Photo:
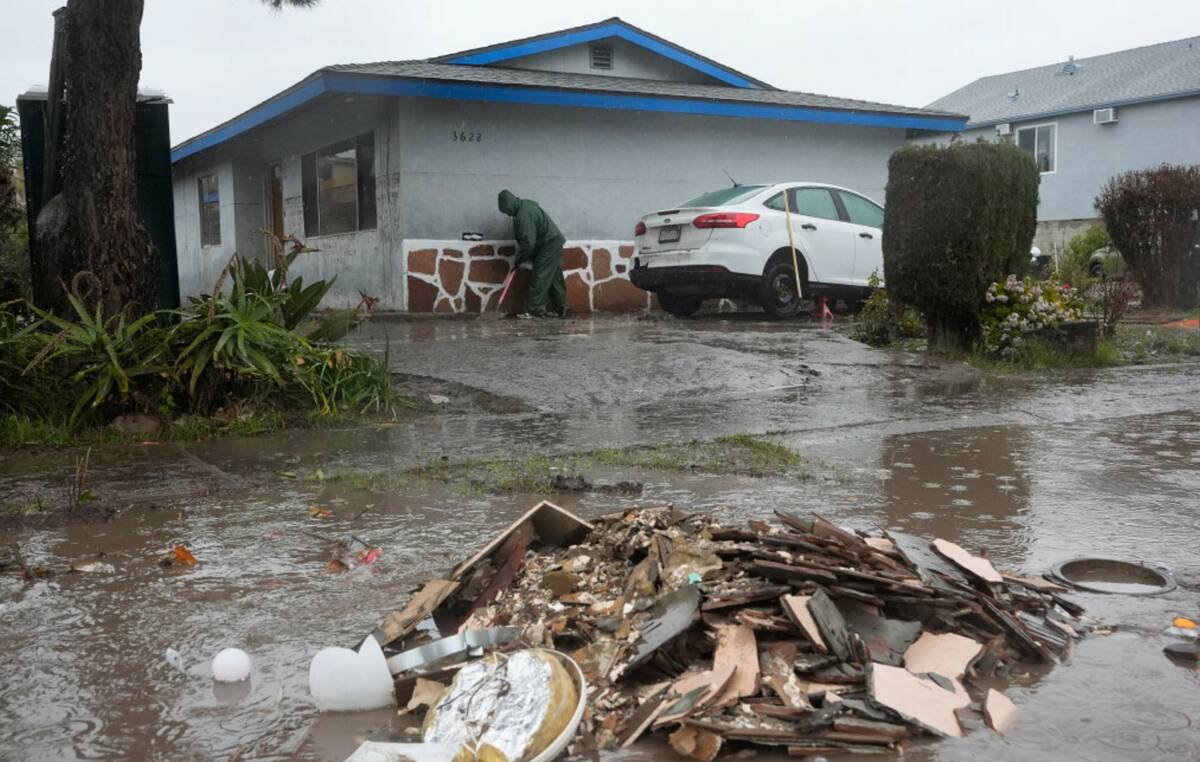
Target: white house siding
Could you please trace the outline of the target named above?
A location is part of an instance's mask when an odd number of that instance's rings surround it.
[[[1100,222],[1094,203],[1104,184],[1112,177],[1126,171],[1150,168],[1163,164],[1200,164],[1200,96],[1119,107],[1117,124],[1094,125],[1092,111],[1011,123],[1013,141],[1019,128],[1042,124],[1057,124],[1057,148],[1056,171],[1041,175],[1038,213],[1039,227],[1035,243],[1045,253],[1063,249],[1072,236]],[[995,125],[963,131],[961,141],[997,140]],[[948,143],[950,136],[938,136],[937,142]]]
[[[726,172],[742,183],[804,179],[845,185],[882,201],[888,156],[906,140],[904,130],[654,113],[405,98],[336,97],[303,108],[275,122],[177,163],[174,168],[181,289],[184,295],[207,292],[232,252],[262,256],[264,237],[255,231],[265,225],[263,171],[273,161],[282,161],[286,231],[304,235],[299,156],[338,140],[375,130],[378,230],[306,239],[321,252],[302,257],[293,272],[310,277],[339,276],[327,304],[353,307],[364,293],[380,298],[380,309],[470,311],[486,305],[494,284],[489,279],[470,300],[461,286],[439,290],[431,305],[427,292],[410,305],[409,274],[411,252],[438,251],[435,273],[413,273],[424,283],[441,281],[441,264],[480,246],[460,240],[464,232],[478,233],[493,243],[490,255],[479,247],[475,256],[500,258],[512,223],[496,209],[496,195],[502,187],[541,202],[568,238],[568,257],[579,271],[572,290],[575,309],[627,309],[651,303],[625,282],[634,224],[641,215],[729,183]],[[200,249],[195,179],[215,167],[221,172],[222,246]],[[455,141],[455,135],[479,135],[479,140]]]

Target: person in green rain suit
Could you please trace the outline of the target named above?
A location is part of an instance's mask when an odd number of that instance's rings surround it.
[[[565,283],[562,268],[564,237],[551,219],[537,203],[531,200],[519,198],[508,190],[501,190],[498,199],[499,211],[513,218],[513,231],[517,243],[516,266],[529,261],[532,267],[532,274],[526,311],[530,316],[543,317],[553,314],[568,318],[570,312],[566,303]]]

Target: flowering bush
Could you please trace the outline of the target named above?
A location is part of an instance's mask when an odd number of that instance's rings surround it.
[[[1023,280],[1011,274],[1005,281],[991,284],[985,295],[985,306],[979,315],[984,347],[988,353],[1010,359],[1026,344],[1026,334],[1046,328],[1054,327],[1065,321],[1081,319],[1083,312],[1083,301],[1078,292],[1069,285],[1027,278]]]

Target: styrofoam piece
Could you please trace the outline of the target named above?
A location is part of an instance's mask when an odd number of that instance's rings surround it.
[[[241,649],[232,647],[223,649],[214,656],[211,667],[214,681],[234,683],[244,681],[250,678],[251,672],[251,660],[248,654]]]
[[[377,641],[369,635],[357,651],[338,647],[327,647],[316,654],[310,664],[309,679],[310,691],[320,711],[362,711],[389,706],[394,703],[393,683],[386,659]]]

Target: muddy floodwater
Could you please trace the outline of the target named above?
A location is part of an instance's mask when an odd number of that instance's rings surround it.
[[[197,443],[108,447],[92,452],[90,488],[122,513],[108,524],[0,532],[0,549],[17,545],[27,563],[57,568],[103,554],[96,572],[61,573],[29,585],[11,574],[0,579],[0,759],[229,759],[341,760],[369,735],[403,731],[392,710],[319,716],[307,691],[307,664],[321,646],[355,644],[418,583],[467,556],[545,494],[490,495],[436,483],[416,483],[400,492],[356,491],[332,477],[343,472],[544,450],[559,453],[752,432],[791,447],[810,460],[809,479],[758,478],[644,471],[609,475],[645,482],[642,496],[594,494],[548,496],[587,517],[637,504],[663,503],[715,514],[728,524],[770,516],[773,509],[815,510],[844,525],[941,537],[989,553],[997,566],[1035,576],[1072,557],[1105,556],[1158,564],[1173,572],[1179,587],[1162,596],[1073,594],[1112,634],[1087,637],[1068,660],[1048,669],[1022,670],[1001,686],[1022,712],[1016,728],[1006,739],[976,724],[965,739],[917,743],[904,756],[916,760],[1200,760],[1200,670],[1169,661],[1162,652],[1171,618],[1200,615],[1200,376],[1194,364],[1040,377],[983,375],[960,366],[930,367],[920,356],[876,352],[816,326],[709,317],[696,321],[610,319],[548,324],[433,321],[376,323],[360,341],[381,351],[386,342],[397,371],[452,398],[444,410],[402,424]],[[74,452],[0,454],[0,491],[6,500],[52,495],[69,476]],[[214,687],[207,661],[226,645],[244,648],[254,660],[250,684]],[[334,541],[353,537],[384,549],[377,562],[340,575],[325,572]],[[186,543],[200,562],[195,568],[159,566],[158,557],[175,543]],[[674,759],[668,746],[648,740],[609,759]],[[182,671],[163,657],[168,648],[180,652]]]

